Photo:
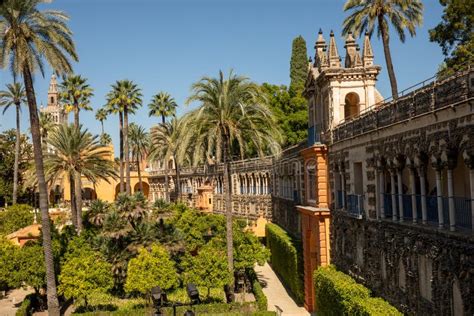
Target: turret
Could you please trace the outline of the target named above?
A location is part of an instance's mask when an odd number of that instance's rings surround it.
[[[329,66],[328,61],[326,57],[326,52],[327,46],[325,41],[323,37],[323,33],[321,29],[320,29],[318,33],[318,37],[314,47],[316,51],[315,56],[315,65],[320,71],[328,67]]]
[[[366,31],[364,39],[363,52],[363,63],[364,67],[368,67],[373,66],[373,62],[374,58],[373,52],[370,40],[369,34]]]
[[[329,66],[332,68],[340,68],[341,66],[340,57],[338,52],[334,35],[334,33],[331,29],[330,37],[329,48],[328,56],[329,62]]]
[[[355,41],[354,37],[350,31],[346,39],[345,46],[344,46],[346,50],[345,65],[346,68],[354,68],[360,66],[362,66],[362,62],[358,62],[360,61],[360,56],[358,50],[358,45]]]

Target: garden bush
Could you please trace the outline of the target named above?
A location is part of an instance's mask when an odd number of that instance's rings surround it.
[[[249,278],[252,283],[252,288],[258,310],[263,312],[268,310],[268,302],[267,298],[263,292],[262,287],[258,280],[257,276],[254,270],[250,268],[247,272],[247,274]]]
[[[314,279],[316,290],[316,304],[318,307],[318,315],[397,315],[402,315],[397,309],[384,300],[380,298],[371,297],[371,291],[363,285],[359,284],[352,278],[342,272],[336,270],[332,265],[328,267],[321,267],[316,270],[314,274]]]
[[[15,314],[15,316],[28,316],[32,315],[32,312],[33,308],[31,299],[32,295],[30,294],[31,295],[27,295],[23,301],[20,306],[17,310]]]
[[[301,248],[299,243],[291,238],[286,231],[277,225],[270,223],[266,225],[266,238],[267,246],[271,252],[271,265],[275,272],[279,275],[283,282],[293,295],[297,303],[302,303],[304,298],[303,272],[302,255],[299,250]]]
[[[14,204],[16,205],[9,206],[4,212],[0,212],[0,235],[7,235],[16,231],[22,228],[33,224],[34,218],[33,208],[31,206],[23,204]]]

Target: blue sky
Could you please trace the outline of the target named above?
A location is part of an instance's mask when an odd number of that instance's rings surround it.
[[[73,32],[80,61],[74,64],[74,71],[88,78],[95,94],[92,100],[94,111],[102,106],[112,83],[125,78],[133,80],[143,89],[144,105],[131,120],[148,128],[159,122],[157,118],[148,118],[146,106],[153,95],[160,91],[168,91],[179,103],[178,115],[190,109],[183,104],[189,94],[191,84],[204,75],[216,76],[220,68],[226,72],[231,68],[259,83],[288,84],[291,43],[294,37],[302,35],[307,43],[309,55],[314,56],[314,42],[321,27],[327,40],[331,29],[340,36],[342,22],[346,14],[342,10],[344,0],[57,0],[45,6],[64,11],[70,15],[69,25]],[[391,39],[392,56],[400,90],[434,75],[443,58],[439,46],[428,41],[428,30],[440,22],[442,9],[437,0],[425,0],[424,23],[415,38],[408,37],[403,45],[394,34]],[[375,36],[372,40],[375,56],[375,62],[383,67],[377,86],[384,97],[389,96],[390,90],[381,43]],[[37,73],[35,77],[35,86],[38,103],[46,104],[47,91],[51,70],[43,78]],[[94,133],[100,133],[100,124],[94,118],[94,112],[81,112],[81,122]],[[114,143],[118,145],[118,118],[112,115],[105,123],[106,132],[112,135]],[[10,110],[0,118],[0,131],[14,127],[14,111]],[[0,70],[0,90],[12,80],[7,70]],[[29,127],[27,111],[25,106],[21,122],[24,132]],[[342,38],[338,36],[339,54],[344,55]]]

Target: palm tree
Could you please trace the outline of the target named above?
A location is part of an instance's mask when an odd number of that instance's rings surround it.
[[[168,162],[173,159],[175,163],[176,179],[175,186],[176,194],[179,200],[180,194],[180,188],[179,184],[180,180],[180,167],[183,163],[186,157],[188,145],[190,142],[185,136],[186,121],[186,116],[182,118],[174,118],[169,122],[162,123],[153,128],[151,134],[151,150],[150,155],[152,159]],[[168,190],[165,195],[168,195]]]
[[[194,137],[194,148],[205,148],[205,151],[197,150],[193,154],[197,156],[204,155],[206,159],[214,157],[216,162],[224,164],[224,180],[226,223],[227,256],[229,271],[233,276],[233,234],[231,178],[230,164],[233,150],[232,146],[236,146],[242,158],[248,146],[254,146],[259,156],[263,156],[269,152],[275,154],[280,151],[281,136],[271,110],[267,105],[265,95],[256,84],[250,82],[248,78],[235,75],[232,70],[225,79],[221,70],[218,78],[205,77],[192,85],[192,95],[187,99],[188,104],[194,101],[201,103],[200,107],[191,114],[190,125],[187,129],[189,137]],[[194,161],[199,161],[200,157],[195,157]]]
[[[421,25],[423,20],[423,3],[419,0],[348,0],[344,6],[344,11],[353,11],[343,22],[343,36],[353,31],[356,36],[362,35],[365,31],[371,37],[377,24],[377,36],[382,39],[387,69],[391,85],[392,95],[393,99],[397,99],[398,95],[398,88],[389,45],[389,22],[393,26],[401,41],[405,42],[405,28],[413,38],[416,34],[416,27]]]
[[[104,134],[104,126],[103,122],[107,119],[107,109],[103,108],[99,108],[101,109],[98,109],[95,116],[96,120],[100,121],[101,125],[101,134]]]
[[[165,124],[166,118],[171,116],[175,116],[177,105],[174,99],[168,93],[164,92],[159,92],[158,94],[154,95],[150,104],[148,105],[149,109],[149,117],[153,116],[162,117],[162,124]],[[169,190],[168,167],[168,161],[166,160],[164,161],[165,181],[165,200],[169,203]]]
[[[50,315],[59,315],[59,306],[57,294],[51,239],[51,232],[48,208],[48,197],[47,186],[44,175],[43,160],[37,105],[33,83],[33,73],[38,70],[44,75],[44,60],[51,66],[54,71],[61,75],[72,72],[72,68],[69,59],[78,60],[71,32],[67,25],[68,16],[62,12],[55,10],[40,10],[36,7],[44,1],[40,0],[5,0],[0,8],[0,68],[4,69],[9,66],[15,78],[19,75],[23,77],[29,110],[34,156],[39,192],[39,201],[42,218],[42,233],[45,258],[48,304],[48,311]]]
[[[44,112],[40,112],[39,115],[40,135],[43,146],[46,146],[46,141],[49,133],[55,129],[57,125],[54,121],[53,116],[49,113]]]
[[[79,127],[79,113],[81,109],[88,111],[93,110],[89,103],[90,103],[90,99],[93,95],[93,91],[87,83],[87,79],[80,76],[71,74],[65,78],[63,82],[59,86],[61,100],[65,107],[67,113],[74,111],[74,123],[75,127]],[[82,192],[82,185],[81,176],[79,175],[74,177],[75,182],[74,184],[76,193],[75,198],[76,210],[81,214],[82,206],[82,194],[76,194]],[[71,197],[71,203],[74,201]]]
[[[64,124],[59,126],[54,132],[50,134],[47,141],[49,145],[53,150],[52,153],[47,153],[45,159],[45,170],[47,178],[51,181],[54,181],[65,174],[74,180],[83,176],[93,183],[97,183],[101,179],[109,183],[109,179],[116,177],[113,162],[105,158],[109,152],[108,148],[100,144],[97,136],[92,136],[86,129],[82,129],[82,125],[77,126]],[[72,214],[74,223],[79,233],[82,229],[82,214],[81,209],[76,208],[77,215]],[[71,193],[74,191],[77,200],[82,201],[82,193],[80,188],[73,186],[71,180]]]
[[[112,140],[109,134],[105,133],[104,133],[100,136],[99,140],[102,145],[107,146],[111,144]]]
[[[129,135],[131,151],[132,159],[135,158],[136,160],[140,191],[143,192],[143,185],[141,176],[140,163],[146,156],[148,152],[150,145],[148,132],[146,132],[145,128],[134,123],[130,124]]]
[[[130,195],[130,170],[129,153],[128,130],[128,114],[133,114],[136,109],[142,104],[142,98],[141,90],[133,81],[127,80],[121,80],[112,85],[112,89],[107,96],[107,107],[111,113],[115,113],[119,114],[120,142],[121,142],[120,151],[120,159],[121,163],[120,170],[120,192],[123,193],[123,170],[124,156],[125,158],[126,193]]]
[[[87,83],[87,79],[80,76],[71,74],[65,78],[63,82],[59,86],[60,92],[60,96],[61,100],[65,107],[67,113],[73,110],[74,114],[74,124],[77,128],[80,124],[79,119],[79,113],[81,109],[86,111],[90,111],[93,109],[90,105],[90,99],[93,95],[93,90]]]
[[[7,90],[3,91],[0,91],[0,106],[4,106],[3,114],[5,114],[6,110],[11,107],[15,106],[16,112],[16,133],[15,150],[14,173],[13,193],[12,198],[12,204],[16,204],[17,201],[18,189],[19,157],[20,155],[20,140],[21,136],[20,129],[20,120],[21,104],[26,102],[26,96],[25,91],[23,87],[20,83],[15,83],[11,84],[6,84]]]

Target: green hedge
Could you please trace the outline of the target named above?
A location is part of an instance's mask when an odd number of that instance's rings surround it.
[[[15,316],[27,316],[32,315],[32,307],[31,300],[32,294],[28,295],[27,295],[23,301],[20,306],[17,310],[15,314]]]
[[[254,270],[250,268],[247,272],[247,274],[249,278],[252,283],[252,291],[254,295],[257,307],[259,311],[267,311],[268,309],[268,302],[267,298],[263,292],[262,287],[258,280],[257,276]]]
[[[283,282],[293,295],[297,303],[302,303],[304,299],[303,266],[303,260],[302,255],[300,252],[301,246],[299,242],[292,239],[285,230],[275,224],[270,223],[266,225],[266,238],[267,246],[271,252],[271,264],[274,271],[279,275]]]
[[[332,265],[328,267],[321,267],[316,270],[314,274],[314,279],[316,290],[316,304],[318,307],[318,315],[364,315],[403,315],[397,309],[384,300],[380,298],[371,297],[371,291],[363,285],[359,284],[352,278],[348,275],[336,270]]]

